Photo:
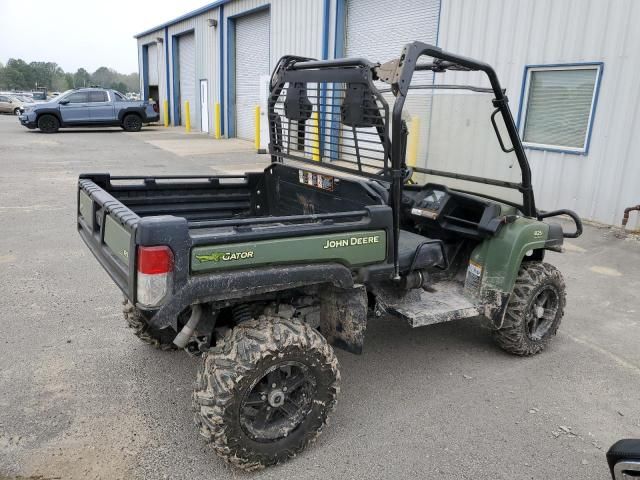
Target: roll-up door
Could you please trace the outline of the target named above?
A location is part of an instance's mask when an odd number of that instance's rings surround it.
[[[270,51],[269,47],[270,41],[270,16],[269,9],[237,18],[235,28],[235,131],[237,137],[253,141],[255,135],[254,114],[254,107],[260,104],[260,76],[270,74]]]
[[[151,86],[159,86],[158,65],[157,45],[155,43],[148,46],[148,55],[147,59],[148,65],[147,64],[148,80],[148,84]]]
[[[185,126],[186,120],[184,107],[186,100],[190,102],[191,126],[197,128],[195,113],[198,107],[196,103],[196,89],[195,66],[195,42],[194,33],[179,36],[179,46],[178,50],[179,54],[179,76],[181,124]]]
[[[440,0],[403,0],[390,13],[388,0],[347,0],[345,51],[345,57],[364,57],[375,62],[385,62],[399,56],[404,45],[415,40],[435,45],[437,41],[437,35],[439,20]],[[412,90],[408,95],[404,110],[411,118],[418,117],[419,146],[418,155],[418,165],[425,164],[429,114],[431,106],[431,90]],[[416,72],[412,84],[431,84],[433,74],[429,72]],[[384,95],[391,106],[393,101],[393,95]]]

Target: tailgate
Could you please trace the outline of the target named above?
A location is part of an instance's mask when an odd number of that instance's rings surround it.
[[[127,297],[134,300],[135,258],[135,231],[140,217],[108,193],[93,181],[86,178],[80,178],[78,184],[77,211],[77,225],[79,234],[96,258]]]

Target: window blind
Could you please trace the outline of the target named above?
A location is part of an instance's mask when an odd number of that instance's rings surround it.
[[[597,67],[585,69],[556,69],[543,71],[537,70],[531,72],[523,137],[524,142],[530,143],[582,149],[585,145],[587,132],[597,74]]]

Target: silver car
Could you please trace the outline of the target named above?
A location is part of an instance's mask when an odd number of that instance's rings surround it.
[[[25,109],[24,103],[18,99],[12,96],[2,94],[4,95],[0,95],[0,113],[11,113],[15,115],[20,115]]]

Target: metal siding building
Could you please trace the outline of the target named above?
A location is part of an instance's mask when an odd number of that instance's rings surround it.
[[[516,116],[522,107],[521,93],[526,65],[567,64],[586,62],[603,62],[604,68],[594,115],[588,154],[577,154],[527,148],[538,207],[544,209],[567,208],[574,209],[586,218],[609,224],[620,224],[624,208],[640,203],[640,59],[637,50],[640,45],[640,2],[633,0],[444,0],[441,13],[439,46],[449,50],[484,60],[495,68],[509,96],[512,110]],[[629,227],[640,228],[637,218],[630,221]],[[457,74],[445,74],[455,82]]]
[[[174,47],[180,35],[193,31],[195,40],[192,127],[197,130],[202,127],[201,87],[208,93],[205,126],[213,126],[213,104],[220,102],[223,136],[236,136],[237,132],[237,93],[242,101],[263,103],[267,93],[261,91],[249,96],[236,88],[236,78],[243,79],[235,61],[237,26],[240,21],[240,32],[250,15],[269,15],[268,40],[262,32],[260,52],[268,52],[269,72],[282,55],[292,54],[322,59],[356,54],[376,56],[398,51],[408,38],[435,43],[442,48],[483,60],[494,66],[509,96],[514,116],[518,116],[523,102],[525,67],[535,65],[579,64],[590,61],[603,64],[595,106],[591,113],[588,152],[579,154],[552,150],[526,149],[532,167],[538,207],[544,209],[573,208],[586,218],[610,224],[619,224],[624,208],[640,202],[640,162],[636,153],[640,148],[640,120],[640,58],[633,49],[640,44],[640,30],[633,27],[640,22],[640,2],[629,0],[432,0],[402,2],[402,15],[371,6],[372,2],[364,0],[220,0],[137,36],[142,92],[149,94],[148,49],[151,44],[157,44],[158,88],[160,102],[169,99],[171,123],[175,124],[181,112],[176,80],[178,76]],[[482,83],[478,75],[451,72],[436,81],[451,83]],[[427,158],[425,146],[429,133],[424,133],[420,151],[422,160]],[[429,97],[424,96],[425,104],[419,115],[430,111]],[[488,162],[480,167],[487,176],[492,171]],[[630,227],[640,228],[640,221],[632,216]],[[432,116],[420,126],[424,129],[435,120]],[[405,18],[405,23],[392,21],[397,17]],[[258,87],[262,91],[266,86],[263,79]],[[241,120],[246,123],[246,106]],[[263,108],[262,124],[267,123]],[[370,58],[381,62],[389,58]],[[263,142],[267,130],[263,124]],[[240,47],[247,44],[243,36]]]

